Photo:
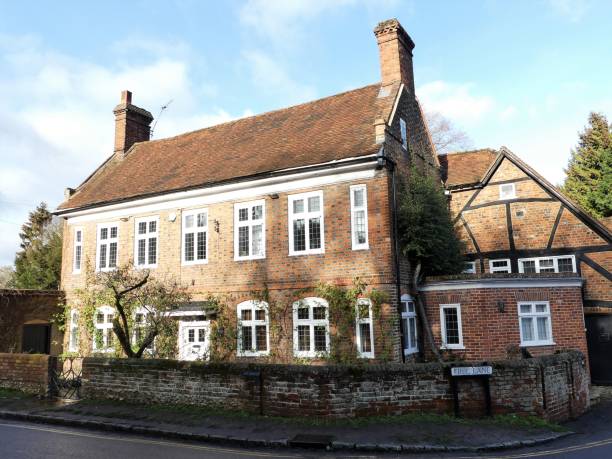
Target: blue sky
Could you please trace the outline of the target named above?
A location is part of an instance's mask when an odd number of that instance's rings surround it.
[[[472,147],[508,146],[554,183],[561,183],[570,150],[592,109],[612,116],[611,2],[591,0],[473,1],[329,0],[261,0],[221,2],[171,1],[39,2],[36,9],[18,2],[2,2],[0,11],[0,265],[10,264],[18,247],[17,233],[29,210],[43,199],[53,207],[61,201],[65,186],[77,186],[113,149],[113,109],[123,88],[133,90],[135,103],[157,115],[160,106],[172,99],[154,134],[158,138],[340,92],[379,81],[378,53],[372,30],[378,21],[397,16],[417,45],[414,51],[417,94],[426,110],[441,112],[469,135]]]

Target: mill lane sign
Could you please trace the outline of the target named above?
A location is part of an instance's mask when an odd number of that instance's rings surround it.
[[[468,376],[485,376],[492,375],[493,370],[492,366],[477,366],[473,367],[455,367],[451,368],[451,375],[455,377]]]

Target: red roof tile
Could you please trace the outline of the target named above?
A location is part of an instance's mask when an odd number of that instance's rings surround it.
[[[450,153],[438,156],[441,165],[443,178],[447,187],[473,184],[479,182],[492,164],[499,153],[492,149],[481,149],[478,150]]]
[[[70,209],[196,187],[241,177],[290,168],[316,164],[370,154],[376,151],[374,122],[378,117],[386,119],[391,110],[398,88],[394,87],[385,97],[379,97],[379,83],[311,102],[222,124],[170,138],[135,144],[124,159],[112,157],[81,185],[69,199],[60,205],[58,209]]]

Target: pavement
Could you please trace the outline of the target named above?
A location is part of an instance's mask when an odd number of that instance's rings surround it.
[[[398,426],[388,423],[317,425],[246,416],[231,418],[189,410],[185,407],[171,410],[166,407],[139,411],[137,407],[123,404],[57,404],[25,397],[0,397],[0,454],[0,458],[67,458],[74,457],[103,458],[181,458],[202,457],[220,459],[244,457],[339,458],[374,458],[399,457],[410,453],[410,457],[421,458],[443,457],[454,458],[468,458],[483,457],[501,459],[544,457],[569,459],[586,458],[600,459],[612,457],[612,392],[598,396],[598,403],[584,416],[563,426],[575,434],[533,445],[504,451],[485,451],[477,449],[495,440],[521,441],[529,445],[531,440],[545,437],[542,429],[510,426],[489,421],[458,421],[429,418],[399,419]],[[298,447],[289,448],[292,433],[329,435],[335,438],[327,450]],[[403,433],[418,448],[396,449],[398,431]],[[250,435],[254,439],[271,439],[260,443],[242,441]],[[512,432],[514,440],[508,440],[507,432]],[[30,416],[37,424],[25,419]],[[274,439],[285,440],[274,444]],[[166,418],[160,425],[159,418]]]

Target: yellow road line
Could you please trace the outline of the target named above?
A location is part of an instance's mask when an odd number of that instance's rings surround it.
[[[473,459],[477,457],[481,459],[512,459],[529,458],[550,456],[554,454],[575,452],[612,444],[612,438],[602,440],[588,443],[550,450],[539,451],[517,454],[497,456],[489,456],[488,458],[481,456],[468,456],[457,458],[455,459]]]

